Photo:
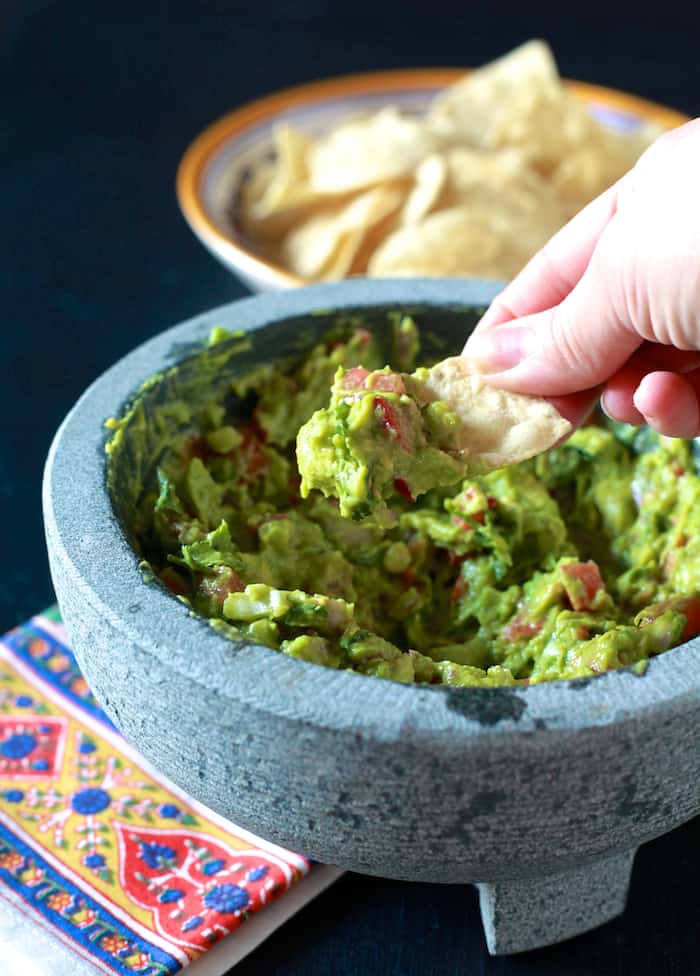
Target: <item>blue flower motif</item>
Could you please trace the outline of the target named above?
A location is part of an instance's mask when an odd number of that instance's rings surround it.
[[[242,910],[248,906],[250,899],[249,894],[246,889],[231,883],[215,886],[204,895],[203,901],[206,907],[222,914],[229,914]]]
[[[178,818],[180,814],[180,809],[176,805],[168,803],[159,805],[158,812],[162,818]]]
[[[32,762],[31,765],[33,769],[42,771],[48,769],[50,765],[46,759],[37,759]]]
[[[191,916],[182,926],[182,931],[185,932],[189,931],[201,925],[203,921],[202,917],[198,916]]]
[[[248,880],[253,881],[257,881],[266,876],[269,870],[267,866],[261,865],[249,871],[247,875]]]
[[[24,791],[17,789],[11,789],[4,792],[3,797],[7,802],[16,803],[21,802],[24,798]]]
[[[178,901],[185,896],[185,892],[183,890],[174,888],[167,888],[158,897],[158,901],[162,903],[169,903]]]
[[[82,754],[89,754],[95,751],[97,747],[95,743],[89,740],[82,740],[77,750]]]
[[[202,866],[202,873],[208,876],[214,875],[220,871],[225,867],[225,860],[221,858],[209,861]]]
[[[111,797],[109,793],[100,788],[85,788],[73,794],[71,801],[71,805],[74,811],[84,815],[98,813],[107,808],[111,802]]]
[[[176,858],[176,851],[171,847],[153,842],[149,842],[139,841],[141,849],[139,856],[148,866],[154,869],[173,866]]]
[[[105,857],[98,853],[92,853],[83,857],[83,864],[92,869],[96,869],[105,865]]]
[[[18,695],[15,700],[15,705],[18,707],[30,707],[33,703],[33,698],[27,695]]]
[[[25,733],[17,733],[12,735],[0,745],[0,753],[7,758],[12,759],[20,759],[26,757],[33,751],[36,746],[36,741],[33,735]]]

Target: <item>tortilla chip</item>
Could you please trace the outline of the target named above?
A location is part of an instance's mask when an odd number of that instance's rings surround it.
[[[330,280],[344,276],[349,269],[366,233],[388,214],[398,209],[404,199],[405,191],[395,186],[382,186],[375,188],[328,212],[316,214],[289,233],[282,243],[282,255],[287,266],[295,273],[309,279],[323,279]]]
[[[591,132],[588,140],[577,147],[573,147],[558,163],[549,178],[549,186],[559,199],[568,219],[619,179],[633,166],[645,147],[636,135],[630,137],[608,132],[599,127],[595,132]]]
[[[401,211],[395,211],[390,213],[365,232],[361,245],[356,253],[348,273],[350,275],[366,275],[369,261],[374,253],[385,239],[398,227],[399,216]]]
[[[428,126],[444,139],[458,142],[476,147],[493,147],[508,144],[498,137],[504,119],[517,118],[528,103],[533,106],[561,89],[559,75],[551,50],[544,41],[534,40],[524,44],[498,59],[475,71],[448,88],[434,99],[427,117]]]
[[[445,188],[441,202],[446,207],[488,199],[494,209],[499,209],[499,200],[506,196],[505,210],[515,205],[522,212],[539,212],[544,204],[549,209],[557,206],[556,194],[545,179],[529,165],[523,153],[518,149],[485,150],[462,147],[453,147],[444,154],[446,169]]]
[[[461,276],[502,280],[511,278],[520,270],[534,253],[542,247],[559,225],[555,220],[532,220],[530,215],[517,212],[513,207],[508,214],[502,206],[498,211],[484,201],[478,205],[456,207],[431,213],[422,222],[398,229],[381,244],[368,263],[369,276]]]
[[[544,175],[548,175],[579,148],[597,146],[596,152],[606,155],[605,136],[618,146],[623,140],[619,135],[608,133],[581,102],[568,92],[561,82],[551,50],[541,41],[532,41],[475,72],[437,96],[428,115],[428,125],[447,142],[486,149],[518,148],[527,163]]]
[[[321,273],[322,280],[329,281],[340,280],[348,274],[359,250],[367,230],[364,228],[348,232],[342,235],[332,256]]]
[[[420,396],[429,400],[445,401],[459,419],[461,424],[460,445],[466,456],[476,458],[487,469],[495,469],[520,462],[548,449],[571,432],[572,426],[547,400],[501,390],[487,384],[481,376],[469,372],[467,363],[463,357],[451,357],[437,364],[429,370],[418,371]]]
[[[353,119],[340,125],[314,143],[310,150],[308,160],[310,185],[315,193],[337,193],[360,189],[390,180],[407,176],[436,146],[436,137],[427,130],[424,120],[408,117],[391,105],[368,117]]]
[[[343,201],[342,197],[316,194],[309,186],[306,159],[311,141],[304,133],[287,125],[280,125],[274,131],[275,158],[262,160],[241,186],[240,211],[241,227],[252,237],[261,239],[272,246],[293,227],[330,207],[336,206]]]
[[[414,185],[402,209],[399,221],[402,226],[417,223],[436,207],[446,182],[448,173],[446,159],[441,154],[432,154],[424,159],[416,168],[414,176]]]
[[[245,214],[259,206],[262,199],[268,190],[275,177],[277,163],[275,159],[265,157],[256,162],[246,173],[239,186],[240,204]]]
[[[284,207],[297,204],[309,195],[307,158],[311,143],[310,138],[299,130],[287,125],[280,125],[275,127],[273,135],[275,152],[275,160],[272,178],[263,193],[250,203],[250,214],[255,219],[262,219]]]

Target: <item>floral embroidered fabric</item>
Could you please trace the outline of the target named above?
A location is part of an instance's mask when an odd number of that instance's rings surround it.
[[[34,916],[36,921],[106,973],[164,976],[178,971],[309,872],[311,861],[269,843],[229,823],[189,797],[153,769],[119,734],[95,701],[69,647],[67,635],[56,611],[49,611],[12,630],[0,642],[0,895]]]

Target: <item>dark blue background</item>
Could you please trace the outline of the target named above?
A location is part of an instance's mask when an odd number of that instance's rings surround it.
[[[466,65],[481,63],[536,35],[551,41],[564,75],[633,91],[695,115],[700,114],[700,19],[661,3],[650,16],[617,14],[609,4],[599,12],[540,13],[524,5],[433,2],[253,3],[171,0],[167,3],[0,1],[0,315],[0,556],[0,632],[52,600],[42,534],[39,495],[41,466],[56,426],[84,387],[118,357],[152,334],[190,315],[243,294],[243,288],[201,249],[178,214],[172,185],[178,159],[193,136],[212,119],[248,99],[286,85],[343,72],[414,65]],[[349,875],[275,934],[235,971],[239,974],[441,974],[547,974],[553,976],[690,976],[700,973],[697,886],[700,879],[700,820],[643,849],[637,860],[628,911],[623,919],[565,945],[501,961],[486,956],[474,889],[402,884]]]

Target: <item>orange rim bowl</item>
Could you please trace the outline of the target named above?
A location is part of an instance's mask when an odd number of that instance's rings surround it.
[[[246,130],[265,121],[271,122],[283,112],[309,105],[317,105],[355,96],[439,90],[451,84],[469,72],[467,68],[419,68],[352,74],[315,81],[284,89],[249,102],[220,118],[200,133],[188,147],[179,164],[176,180],[177,199],[186,221],[205,246],[228,265],[236,267],[244,276],[259,277],[282,287],[298,287],[310,283],[261,256],[230,233],[225,233],[212,218],[202,193],[203,177],[223,145]],[[688,121],[688,116],[674,109],[623,91],[578,81],[564,79],[564,84],[578,99],[605,111],[655,124],[669,130]]]

